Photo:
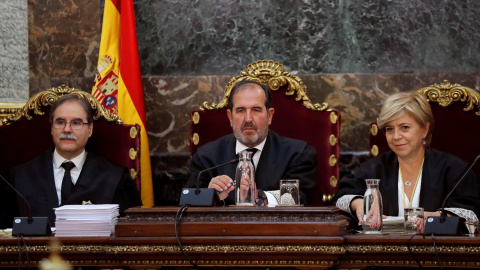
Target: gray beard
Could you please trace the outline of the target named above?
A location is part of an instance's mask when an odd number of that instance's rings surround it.
[[[234,130],[234,135],[238,141],[247,146],[255,146],[262,142],[266,137],[268,133],[268,127],[264,128],[266,129],[261,130],[257,130],[256,134],[250,139],[248,139],[243,135],[241,130],[237,129]]]

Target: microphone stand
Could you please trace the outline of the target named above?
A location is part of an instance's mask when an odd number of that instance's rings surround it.
[[[460,217],[448,217],[445,210],[446,203],[447,201],[465,177],[471,170],[476,163],[480,158],[480,153],[456,183],[449,193],[448,193],[443,202],[442,205],[440,217],[428,217],[425,223],[424,235],[432,234],[439,235],[443,235],[452,236],[461,235],[468,232],[465,226]]]
[[[32,215],[31,208],[29,202],[25,198],[18,190],[14,188],[12,184],[7,181],[4,177],[0,175],[0,179],[6,183],[25,203],[27,207],[28,213],[28,217],[14,217],[12,228],[12,235],[15,236],[19,235],[32,236],[42,236],[47,235],[51,233],[51,229],[49,225],[47,217],[33,217]]]

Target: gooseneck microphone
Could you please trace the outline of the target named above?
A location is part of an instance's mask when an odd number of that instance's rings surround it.
[[[462,235],[462,230],[465,231],[465,227],[462,223],[461,217],[448,217],[445,210],[446,203],[447,201],[456,189],[480,158],[480,153],[474,160],[472,164],[468,168],[460,178],[445,198],[442,204],[440,217],[428,217],[426,221],[425,226],[424,234],[447,235]]]
[[[239,159],[237,158],[234,159],[228,162],[224,163],[221,164],[216,166],[205,169],[199,172],[197,176],[196,189],[197,190],[199,190],[199,185],[201,173],[202,174],[206,172],[217,168],[222,167],[226,165],[234,163],[238,163]]]
[[[30,204],[20,192],[0,174],[0,178],[23,200],[27,207],[28,213],[28,217],[14,217],[12,229],[12,235],[17,236],[17,235],[34,236],[42,236],[51,233],[50,227],[48,223],[48,217],[33,217]]]
[[[196,188],[183,188],[181,193],[179,205],[202,206],[214,206],[219,203],[219,199],[215,189],[209,188],[200,188],[199,186],[200,182],[200,178],[202,174],[211,170],[227,165],[234,163],[238,163],[239,159],[237,158],[228,162],[220,164],[200,171],[197,176]]]

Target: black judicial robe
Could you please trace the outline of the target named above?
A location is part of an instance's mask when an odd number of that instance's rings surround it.
[[[354,171],[354,173],[346,176],[341,179],[338,190],[333,199],[334,203],[341,197],[345,195],[363,195],[366,189],[365,179],[380,179],[379,189],[383,199],[383,214],[390,216],[398,216],[398,177],[399,165],[397,155],[392,151],[388,151],[380,156],[367,161]],[[419,206],[430,212],[438,211],[441,207],[444,200],[447,195],[469,166],[466,162],[457,157],[431,148],[427,148],[425,154],[420,195]],[[446,207],[464,208],[473,211],[480,218],[480,189],[474,172],[470,171],[463,180],[447,201]]]
[[[128,173],[128,169],[114,164],[108,161],[102,157],[92,152],[88,152],[85,162],[74,189],[70,196],[65,204],[81,204],[85,201],[90,201],[94,204],[119,204],[120,212],[122,215],[125,210],[130,207],[142,205],[139,192],[134,181],[130,177]],[[50,225],[54,227],[55,221],[54,208],[58,207],[59,203],[56,190],[53,172],[53,151],[50,149],[32,160],[13,169],[10,174],[10,181],[15,187],[29,202],[33,216],[44,216],[48,217]],[[27,216],[28,212],[27,208],[23,200],[15,195],[11,189],[6,189],[2,188],[3,191],[0,208],[5,208],[7,203],[9,203],[7,210],[2,210],[2,219],[1,223],[11,225],[14,216]]]
[[[299,179],[301,203],[305,204],[309,204],[311,200],[311,192],[315,185],[316,168],[318,163],[316,151],[312,146],[303,141],[284,137],[269,129],[268,135],[257,166],[256,165],[255,180],[257,188],[267,191],[270,190],[279,190],[279,180],[284,179]],[[189,167],[188,181],[185,186],[191,188],[196,187],[198,173],[202,170],[230,161],[238,157],[235,152],[236,143],[236,139],[233,134],[229,134],[215,141],[210,142],[199,148],[193,157]],[[236,164],[234,163],[201,174],[199,186],[206,189],[212,177],[220,175],[227,175],[233,179],[235,179]],[[225,200],[226,205],[235,204],[235,195],[232,190]]]

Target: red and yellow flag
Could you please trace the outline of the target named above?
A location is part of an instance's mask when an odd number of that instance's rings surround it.
[[[139,124],[141,127],[141,155],[140,159],[141,165],[141,196],[144,207],[152,207],[154,203],[152,181],[149,147],[146,129],[146,121],[144,103],[143,88],[141,76],[136,31],[134,9],[132,0],[106,0],[105,4],[96,80],[92,93],[110,112],[115,113],[123,120],[125,124]]]

